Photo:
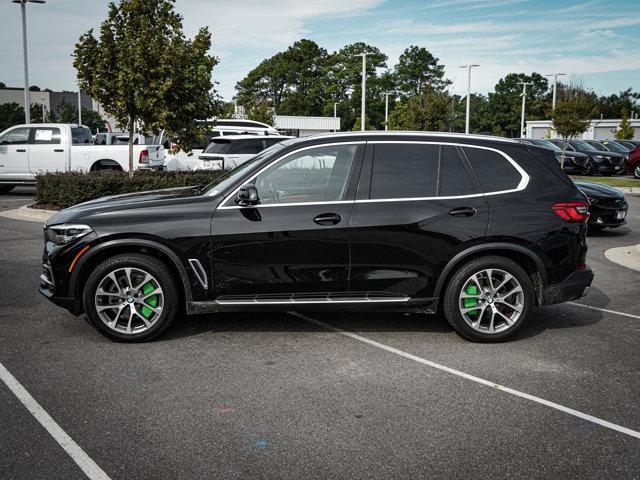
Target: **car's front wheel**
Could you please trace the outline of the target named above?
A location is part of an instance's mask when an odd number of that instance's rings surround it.
[[[122,341],[146,341],[159,334],[169,326],[176,316],[179,304],[179,291],[171,271],[162,261],[147,255],[134,253],[117,255],[100,263],[88,277],[83,297],[84,308],[93,324],[103,333],[111,338]]]
[[[640,162],[638,162],[634,165],[633,170],[633,174],[635,178],[640,179]]]
[[[526,324],[529,319],[534,303],[534,291],[530,276],[517,264],[508,258],[497,256],[490,256],[472,260],[458,269],[451,278],[445,291],[443,306],[446,318],[455,330],[466,339],[479,342],[496,342],[501,341],[512,335]]]

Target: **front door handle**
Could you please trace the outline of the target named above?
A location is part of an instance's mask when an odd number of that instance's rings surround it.
[[[64,152],[64,150],[62,149],[54,149],[54,152]]]
[[[314,219],[314,222],[320,225],[329,226],[338,224],[341,220],[341,216],[337,214],[333,213],[327,213],[316,216]]]
[[[26,151],[26,149],[16,149],[17,152],[20,152],[25,153]]]
[[[457,207],[459,208],[452,209],[449,213],[450,215],[458,217],[469,217],[474,215],[477,211],[477,210],[471,207]]]

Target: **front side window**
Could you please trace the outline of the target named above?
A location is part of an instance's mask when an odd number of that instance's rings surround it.
[[[438,177],[439,146],[430,144],[381,144],[375,144],[370,193],[370,199],[418,198],[423,197],[436,197]]]
[[[19,145],[28,143],[30,128],[28,127],[21,127],[10,130],[6,133],[0,137],[0,145]]]
[[[463,147],[463,150],[469,161],[484,192],[487,193],[504,191],[516,189],[522,179],[522,175],[518,171],[505,157],[496,151],[479,148]]]
[[[255,181],[261,204],[279,204],[307,202],[327,202],[343,200],[348,179],[358,145],[350,144],[337,145],[316,147],[294,153],[282,159],[257,176]]]
[[[60,144],[60,140],[61,134],[59,128],[41,127],[36,127],[34,135],[33,144],[40,145]]]

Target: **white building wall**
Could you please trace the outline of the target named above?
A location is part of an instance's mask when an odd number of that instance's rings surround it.
[[[614,138],[614,132],[621,123],[621,119],[597,119],[591,121],[587,131],[582,134],[579,138],[584,139],[588,139],[601,140]],[[526,123],[526,138],[546,138],[549,131],[552,138],[558,136],[553,129],[551,120],[543,120],[539,121],[530,121]],[[629,121],[635,132],[633,140],[640,140],[640,119],[630,119]]]
[[[336,131],[340,131],[340,117],[317,117],[291,116],[275,115],[275,128],[282,130],[296,130],[299,132],[299,136],[305,136]]]

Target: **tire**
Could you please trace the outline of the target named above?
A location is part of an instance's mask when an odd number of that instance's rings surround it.
[[[135,342],[147,341],[163,332],[174,320],[179,310],[180,302],[179,290],[172,273],[165,263],[151,256],[134,253],[117,255],[100,263],[88,277],[83,295],[84,309],[93,325],[103,334],[110,338],[118,341]],[[133,307],[134,313],[130,314]]]
[[[0,185],[0,194],[6,194],[12,191],[15,187],[15,185]]]
[[[640,162],[636,162],[633,167],[633,172],[632,170],[633,175],[636,179],[640,179]]]
[[[594,170],[593,166],[593,162],[589,159],[587,159],[583,170],[583,174],[584,176],[588,176],[592,175]]]
[[[446,318],[459,335],[468,340],[476,342],[491,343],[503,341],[517,332],[529,321],[535,300],[532,282],[528,274],[512,260],[498,256],[488,256],[472,260],[460,267],[453,275],[446,286],[443,302],[443,309]],[[487,296],[485,291],[488,287],[486,271],[491,269],[493,285],[493,292]],[[502,317],[496,310],[508,318],[511,322]],[[503,298],[511,290],[515,292]],[[474,275],[480,284],[472,279]],[[463,310],[467,313],[463,317]],[[508,279],[507,274],[513,278]]]

